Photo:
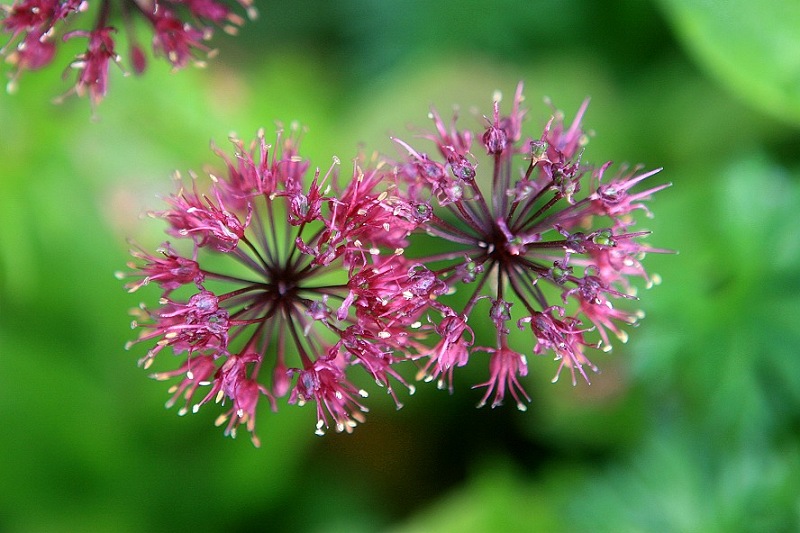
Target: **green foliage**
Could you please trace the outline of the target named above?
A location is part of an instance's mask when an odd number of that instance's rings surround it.
[[[684,44],[706,69],[752,105],[769,112],[779,119],[800,125],[800,36],[800,2],[776,2],[769,0],[734,0],[722,2],[713,0],[661,0],[666,14],[674,25]]]

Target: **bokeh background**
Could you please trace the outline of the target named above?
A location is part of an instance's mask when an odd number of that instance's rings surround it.
[[[55,107],[49,100],[67,89],[58,72],[70,54],[66,50],[51,69],[23,77],[18,95],[0,94],[0,531],[312,531],[472,532],[513,531],[797,531],[800,527],[800,49],[800,3],[767,1],[513,0],[448,2],[360,0],[330,2],[258,0],[261,16],[236,38],[218,37],[219,56],[206,68],[171,74],[162,62],[152,62],[146,76],[125,78],[113,68],[110,93],[93,118],[87,101],[73,99]],[[214,406],[182,419],[163,407],[167,385],[149,379],[135,364],[144,348],[122,349],[132,336],[127,311],[142,299],[155,302],[157,290],[128,295],[113,276],[128,260],[127,236],[151,248],[162,242],[161,225],[140,215],[172,190],[171,171],[203,168],[212,158],[208,141],[224,146],[230,131],[249,138],[259,128],[298,121],[309,128],[303,147],[315,164],[327,168],[334,154],[347,162],[360,146],[395,155],[389,134],[408,134],[408,125],[426,126],[429,105],[448,115],[454,104],[488,114],[495,89],[509,96],[520,79],[526,83],[529,134],[537,135],[551,111],[544,97],[571,116],[586,96],[593,98],[584,122],[594,133],[584,160],[640,163],[665,169],[656,179],[674,183],[652,203],[651,244],[680,251],[678,255],[650,255],[645,266],[663,277],[663,284],[641,294],[647,317],[625,345],[593,358],[603,369],[591,384],[549,383],[556,365],[546,358],[531,360],[529,411],[473,408],[481,393],[468,387],[486,378],[481,366],[458,373],[456,395],[422,386],[399,412],[388,398],[373,393],[368,421],[351,435],[314,436],[314,410],[289,406],[259,415],[260,450],[246,439],[228,440],[213,424]]]

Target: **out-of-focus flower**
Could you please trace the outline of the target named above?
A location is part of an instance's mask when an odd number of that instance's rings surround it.
[[[401,140],[396,140],[409,157],[398,169],[398,178],[404,181],[421,224],[418,230],[441,240],[435,253],[426,255],[412,243],[408,253],[435,275],[436,282],[447,285],[433,304],[442,318],[426,326],[440,335],[439,343],[422,356],[428,358],[420,376],[452,390],[453,369],[467,364],[477,352],[489,353],[490,378],[479,386],[488,388],[480,404],[499,405],[508,393],[523,411],[528,397],[517,379],[528,372],[526,354],[552,354],[559,363],[554,382],[565,367],[575,383],[577,374],[589,381],[585,368],[596,370],[585,354],[587,348],[611,349],[610,333],[624,342],[628,337],[619,325],[634,324],[641,313],[616,307],[614,301],[636,299],[630,278],[643,278],[648,286],[655,280],[642,269],[641,260],[647,252],[659,252],[639,242],[649,232],[632,230],[636,213],[651,215],[643,203],[668,183],[636,192],[633,188],[659,171],[624,170],[608,178],[609,163],[595,169],[581,161],[587,138],[580,124],[589,101],[583,103],[571,125],[565,125],[560,114],[549,121],[539,139],[522,138],[521,126],[525,111],[521,107],[523,97],[520,83],[507,116],[500,115],[499,96],[483,133],[457,128],[455,119],[447,126],[436,111],[431,112],[436,131],[422,135],[434,144],[436,153],[430,155]],[[486,319],[494,325],[495,347],[478,347],[469,323]],[[530,341],[513,343],[512,327],[531,331]],[[456,291],[469,291],[459,306],[449,295]],[[474,143],[485,155],[472,153]],[[528,161],[517,168],[518,160]]]
[[[133,251],[132,271],[118,274],[122,278],[134,278],[126,285],[131,293],[151,283],[159,285],[163,292],[157,309],[139,306],[133,326],[142,331],[135,342],[151,346],[139,363],[148,369],[165,347],[183,360],[177,369],[153,373],[156,379],[180,378],[167,405],[182,401],[181,415],[213,400],[231,406],[216,421],[233,437],[241,424],[254,436],[256,408],[262,397],[276,410],[277,398],[288,395],[289,404],[317,404],[317,432],[321,434],[329,427],[348,432],[363,419],[365,392],[349,381],[352,367],[359,366],[401,404],[393,388],[393,381],[413,390],[394,368],[419,346],[416,331],[436,283],[427,284],[425,269],[408,261],[403,254],[407,238],[417,223],[411,214],[411,204],[397,196],[393,169],[377,160],[357,159],[344,187],[338,186],[336,158],[328,171],[309,174],[309,162],[298,155],[297,135],[279,136],[274,146],[268,145],[262,132],[249,148],[234,138],[234,158],[215,148],[225,163],[226,172],[211,175],[210,186],[202,193],[195,177],[167,199],[170,208],[151,214],[167,222],[170,236],[191,241],[191,251],[184,256],[167,242],[154,256],[140,249]]]
[[[217,27],[233,35],[245,20],[228,6],[225,1],[215,0],[16,0],[13,4],[0,6],[1,27],[10,36],[0,52],[13,67],[7,87],[10,92],[16,88],[20,75],[27,70],[38,70],[50,64],[55,55],[59,39],[67,40],[73,37],[82,37],[88,40],[87,49],[69,64],[77,73],[73,87],[62,97],[72,94],[82,96],[88,94],[93,104],[99,103],[106,94],[109,67],[111,62],[122,64],[115,42],[116,30],[109,22],[113,12],[117,11],[125,27],[131,66],[136,75],[146,70],[146,55],[135,37],[137,21],[143,21],[151,28],[153,53],[165,57],[177,70],[192,62],[202,66],[204,57],[213,55],[214,51],[206,45]],[[89,11],[97,12],[92,27],[66,31],[66,27]],[[252,0],[236,0],[250,19],[257,15]]]

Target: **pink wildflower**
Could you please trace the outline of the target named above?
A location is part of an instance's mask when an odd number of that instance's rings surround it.
[[[317,434],[322,435],[332,422],[338,432],[352,432],[358,423],[365,420],[363,414],[369,411],[356,397],[365,398],[369,395],[362,389],[358,389],[347,380],[344,372],[334,359],[319,358],[305,370],[294,369],[290,372],[298,374],[297,384],[293,390],[289,399],[290,403],[302,405],[309,401],[314,401],[317,405]]]
[[[164,290],[165,295],[182,286],[193,282],[201,284],[203,280],[197,261],[181,257],[169,243],[164,243],[163,247],[156,250],[162,257],[151,255],[142,250],[132,250],[131,254],[145,263],[139,266],[132,262],[128,264],[129,268],[138,270],[141,274],[141,279],[135,282],[130,282],[126,286],[129,292],[134,292],[153,281],[159,284]],[[133,276],[123,273],[116,273],[120,279]]]
[[[147,22],[153,31],[153,52],[164,57],[177,69],[192,63],[203,65],[202,57],[213,55],[214,51],[206,45],[218,27],[233,35],[245,20],[235,12],[222,0],[16,0],[10,5],[0,6],[1,29],[11,35],[0,49],[0,56],[7,56],[7,61],[14,67],[8,87],[8,91],[13,91],[22,72],[41,69],[51,63],[56,51],[58,33],[65,39],[75,36],[87,37],[88,41],[87,49],[71,62],[70,66],[77,71],[75,84],[63,97],[72,94],[89,95],[93,105],[98,104],[107,94],[109,62],[122,63],[116,52],[115,29],[110,22],[115,10],[122,19],[131,52],[130,62],[135,74],[143,74],[147,62],[143,49],[136,40],[133,29],[136,17]],[[73,20],[78,19],[95,4],[99,4],[96,18],[90,27],[67,31],[67,27]],[[236,0],[251,19],[257,15],[251,0]]]
[[[523,377],[527,375],[527,360],[525,355],[510,349],[506,344],[497,349],[491,348],[477,348],[492,354],[489,362],[490,376],[488,381],[474,387],[487,387],[486,393],[478,404],[479,408],[486,404],[489,397],[494,393],[493,407],[501,405],[507,391],[509,392],[520,410],[525,411],[527,408],[523,400],[530,402],[530,398],[519,382],[518,377]]]
[[[77,36],[89,38],[89,45],[87,50],[73,61],[70,66],[79,72],[74,92],[82,97],[88,90],[92,104],[97,105],[107,93],[109,60],[119,64],[120,59],[114,48],[114,42],[111,34],[115,29],[108,27],[89,32],[79,31],[70,32],[64,36],[64,40]]]
[[[436,347],[421,355],[428,359],[419,377],[451,382],[453,368],[467,364],[477,350],[490,353],[490,379],[481,385],[488,388],[480,406],[494,393],[493,406],[499,405],[509,392],[521,410],[528,399],[517,378],[527,374],[524,352],[553,354],[559,363],[558,373],[565,368],[589,381],[584,367],[596,370],[585,354],[587,347],[611,349],[608,331],[623,340],[628,340],[620,325],[634,323],[642,314],[617,309],[611,301],[635,298],[630,278],[641,278],[652,283],[640,263],[646,252],[662,252],[639,243],[648,231],[631,231],[637,211],[650,215],[644,202],[667,184],[634,193],[633,188],[659,171],[622,173],[610,180],[604,179],[609,163],[595,170],[581,161],[587,138],[580,125],[589,101],[582,104],[575,119],[567,126],[560,117],[551,119],[537,139],[522,138],[522,84],[518,85],[509,116],[502,116],[497,102],[482,134],[456,127],[455,118],[449,126],[433,111],[434,132],[422,135],[433,143],[435,154],[428,154],[401,140],[395,140],[409,156],[397,174],[404,181],[412,204],[421,214],[418,232],[449,242],[447,250],[427,255],[411,254],[420,265],[425,265],[448,290],[439,290],[434,306],[443,318],[432,326],[442,339]],[[494,348],[475,347],[468,321],[487,317],[494,325],[496,344]],[[531,328],[534,344],[512,349],[509,326],[513,319],[520,328]],[[447,296],[457,290],[470,292],[462,305],[453,304]],[[596,327],[599,340],[588,341],[587,334]],[[515,160],[527,160],[526,165],[515,169]],[[559,307],[552,300],[552,294],[560,294]],[[473,152],[475,140],[483,154]],[[478,311],[485,300],[487,311]]]
[[[168,222],[167,233],[192,245],[186,257],[166,243],[155,256],[134,249],[133,272],[118,276],[135,278],[126,286],[131,292],[155,281],[163,293],[158,309],[139,308],[134,326],[142,330],[135,343],[151,345],[140,364],[149,368],[166,347],[184,360],[177,370],[156,372],[156,379],[184,378],[173,390],[170,406],[182,395],[186,402],[180,413],[195,411],[210,400],[231,405],[217,420],[232,437],[240,425],[253,434],[258,401],[265,396],[274,410],[277,398],[289,394],[289,403],[317,402],[317,433],[331,426],[338,431],[349,431],[363,419],[365,393],[351,385],[348,374],[359,365],[401,405],[392,383],[414,390],[394,368],[419,346],[418,330],[429,296],[444,287],[426,269],[405,259],[401,253],[416,222],[408,216],[412,206],[392,193],[393,169],[356,160],[353,174],[341,188],[336,175],[337,159],[326,173],[316,170],[306,186],[309,163],[298,155],[296,136],[278,137],[275,147],[268,145],[261,133],[249,149],[234,139],[235,160],[223,156],[228,175],[214,175],[209,188],[202,193],[196,179],[168,198],[169,209],[151,214]]]

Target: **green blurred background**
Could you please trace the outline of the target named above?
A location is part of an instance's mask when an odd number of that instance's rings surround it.
[[[262,17],[236,38],[218,37],[221,54],[205,69],[170,74],[162,62],[152,62],[146,76],[125,79],[112,67],[111,91],[93,122],[88,102],[74,99],[55,107],[48,101],[66,89],[59,76],[67,51],[52,69],[23,77],[18,94],[0,98],[0,531],[430,531],[792,531],[800,529],[800,87],[800,3],[763,1],[517,0],[443,2],[366,0],[270,2],[258,1]],[[112,274],[128,261],[126,236],[152,248],[163,241],[162,226],[140,216],[173,189],[169,174],[213,163],[208,141],[224,146],[231,130],[248,139],[261,126],[298,121],[310,128],[303,146],[315,164],[326,168],[334,154],[347,162],[360,146],[396,155],[389,134],[409,135],[408,125],[426,126],[431,103],[447,115],[454,104],[488,113],[493,90],[511,95],[518,80],[524,80],[530,113],[525,132],[536,136],[550,112],[545,95],[570,116],[586,96],[593,98],[584,125],[596,132],[583,159],[598,164],[610,159],[666,168],[656,179],[675,183],[654,200],[651,244],[680,251],[679,255],[650,255],[644,265],[661,276],[664,284],[641,294],[647,317],[625,345],[593,358],[603,371],[591,384],[549,383],[556,366],[547,358],[531,360],[530,410],[473,408],[482,393],[468,388],[486,377],[480,365],[457,374],[455,396],[422,385],[399,413],[384,395],[372,394],[369,420],[352,435],[314,436],[314,408],[286,407],[259,415],[260,450],[244,438],[228,440],[213,426],[214,406],[182,419],[164,407],[167,384],[151,381],[135,363],[144,348],[122,349],[132,336],[127,309],[158,297],[156,289],[128,296]]]

